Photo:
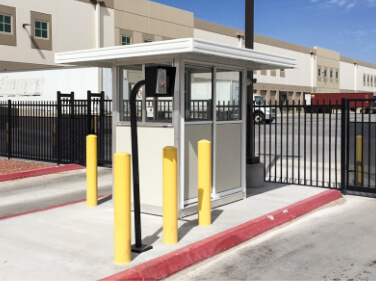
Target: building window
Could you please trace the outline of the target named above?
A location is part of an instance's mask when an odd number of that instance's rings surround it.
[[[340,78],[339,77],[339,74],[337,69],[336,74],[336,79]]]
[[[366,86],[366,74],[363,74],[363,86]]]
[[[2,5],[0,3],[0,45],[17,46],[16,21],[16,8],[8,6]]]
[[[43,21],[36,20],[34,24],[34,31],[35,37],[46,39],[48,39],[48,23]]]
[[[321,77],[321,68],[318,68],[318,76]]]
[[[144,43],[148,43],[153,42],[152,40],[148,39],[145,38],[144,41]]]
[[[11,34],[12,32],[12,17],[10,15],[0,14],[0,32],[2,32]]]
[[[34,49],[47,50],[52,51],[52,15],[31,11],[30,13],[31,31],[33,39],[31,42],[31,47]]]
[[[285,69],[281,69],[280,72],[280,77],[285,77]]]
[[[131,37],[129,36],[124,35],[122,36],[121,37],[121,45],[131,45],[132,43]]]
[[[333,78],[333,70],[330,70],[330,78]]]

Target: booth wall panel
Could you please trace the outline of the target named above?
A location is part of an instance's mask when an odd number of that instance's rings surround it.
[[[139,166],[140,186],[141,210],[144,212],[150,212],[151,208],[157,210],[162,207],[163,192],[162,185],[162,166],[163,148],[166,146],[174,146],[174,128],[148,127],[138,127]],[[116,152],[124,151],[131,154],[131,134],[129,126],[118,126],[116,129]]]
[[[184,194],[184,199],[186,200],[198,197],[197,176],[197,149],[198,141],[205,139],[212,142],[212,124],[185,124],[185,144],[184,161],[185,165]]]
[[[240,187],[241,185],[241,139],[242,133],[241,135],[242,124],[218,124],[216,130],[216,171],[215,175],[216,179],[216,192],[218,193]]]

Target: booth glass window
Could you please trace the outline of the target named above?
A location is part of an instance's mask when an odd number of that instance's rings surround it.
[[[142,87],[137,94],[136,99],[136,114],[138,122],[149,122],[172,123],[173,111],[173,97],[146,97],[145,92],[145,87]],[[119,81],[120,79],[120,121],[130,121],[130,98],[131,92],[136,83],[144,79],[143,65],[135,65],[131,66],[125,66],[120,68]],[[172,64],[168,64],[157,64],[162,65],[170,66]],[[152,64],[148,65],[147,66],[153,66]]]
[[[154,96],[156,97],[146,97],[145,102],[145,106],[146,112],[145,121],[148,122],[171,123],[172,123],[173,109],[173,97]],[[148,64],[144,67],[155,66],[160,66],[162,65],[167,66],[171,66],[171,63],[162,63],[157,64]]]
[[[216,72],[216,121],[226,121],[241,120],[241,103],[240,99],[241,87],[241,74],[239,71],[235,71],[218,69]]]
[[[119,78],[120,84],[120,93],[119,97],[120,99],[119,103],[120,107],[120,121],[130,121],[130,101],[129,103],[131,91],[135,84],[139,81],[144,79],[144,77],[142,69],[142,65],[135,65],[133,66],[128,66],[120,68]],[[140,121],[142,120],[142,99],[144,91],[145,91],[143,86],[139,91],[136,98],[136,112],[137,120]]]
[[[186,65],[185,70],[185,121],[209,121],[213,120],[212,107],[212,97],[213,69],[209,67],[197,66]]]

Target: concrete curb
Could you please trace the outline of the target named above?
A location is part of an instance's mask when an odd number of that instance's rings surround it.
[[[86,169],[84,168],[86,167],[75,164],[70,164],[66,165],[41,168],[27,171],[22,171],[8,174],[0,175],[0,182],[13,180],[25,178],[29,177],[33,177],[50,174],[68,171],[82,169]]]
[[[269,230],[292,220],[342,197],[341,193],[337,190],[328,190],[319,194],[296,203],[247,222],[197,242],[175,251],[150,261],[105,278],[100,280],[160,280],[179,271],[203,260],[225,251]]]

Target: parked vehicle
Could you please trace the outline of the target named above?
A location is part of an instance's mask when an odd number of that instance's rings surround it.
[[[276,118],[275,109],[275,108],[268,107],[264,106],[266,105],[264,98],[260,95],[254,94],[253,97],[253,105],[254,103],[253,110],[253,115],[254,123],[258,124],[263,123],[271,123]]]
[[[373,93],[365,93],[359,92],[357,93],[306,93],[305,98],[306,112],[317,112],[322,113],[330,110],[329,105],[332,107],[336,106],[340,107],[343,98],[346,99],[364,99],[365,101],[350,102],[350,108],[352,111],[359,110],[363,112],[369,112],[370,107],[373,111],[374,103],[367,100],[373,99]]]

